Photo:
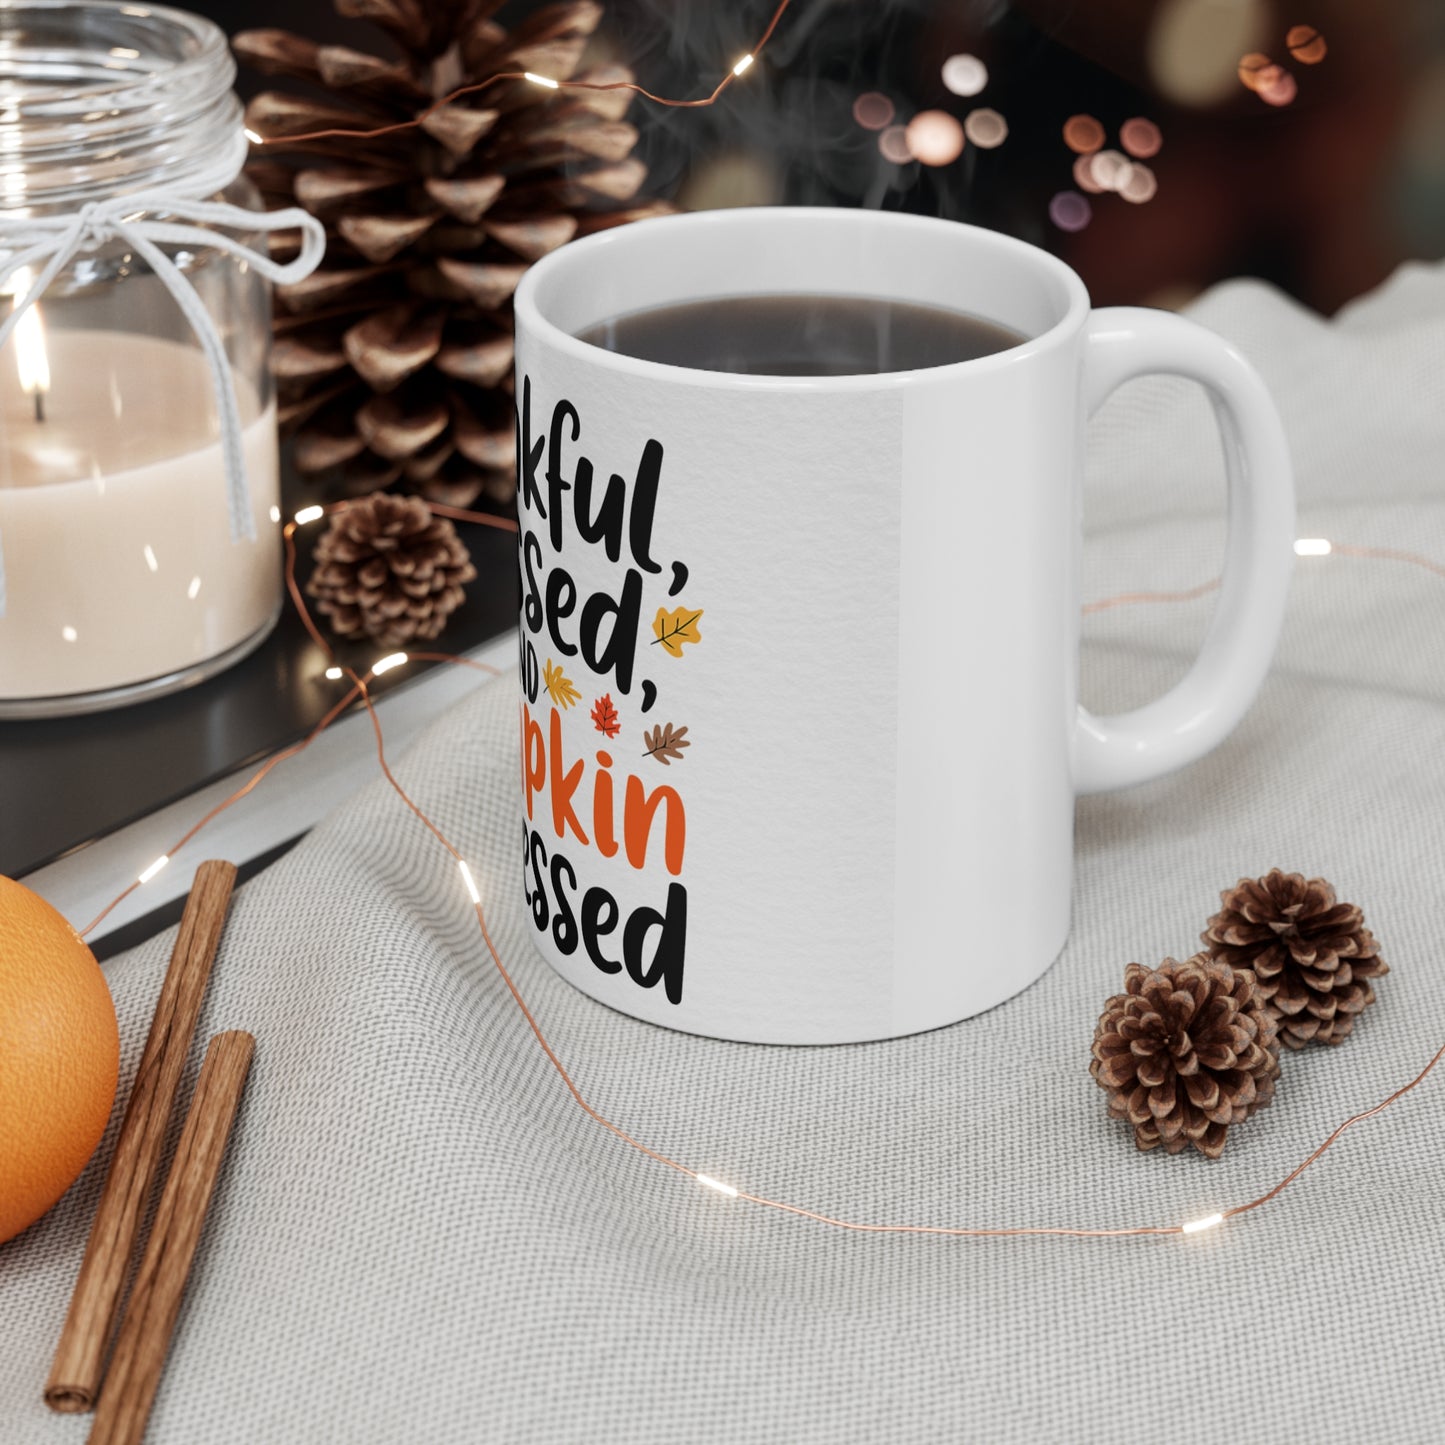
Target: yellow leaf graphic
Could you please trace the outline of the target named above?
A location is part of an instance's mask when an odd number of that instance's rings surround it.
[[[565,710],[573,706],[580,698],[580,692],[565,675],[560,665],[555,665],[549,658],[544,667],[543,678],[547,693],[554,703]]]
[[[653,626],[655,637],[652,645],[661,644],[666,652],[675,657],[682,657],[683,644],[700,642],[700,629],[697,625],[704,612],[681,607],[671,612],[659,607]]]

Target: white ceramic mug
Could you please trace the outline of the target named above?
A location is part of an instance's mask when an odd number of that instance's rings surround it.
[[[962,1020],[1018,993],[1048,968],[1069,932],[1074,796],[1152,779],[1202,756],[1237,724],[1265,676],[1281,623],[1293,553],[1292,477],[1281,423],[1256,372],[1218,336],[1167,312],[1091,308],[1082,281],[1058,259],[1016,240],[951,222],[874,212],[794,208],[733,210],[641,221],[566,246],[532,267],[516,293],[525,896],[539,950],[564,977],[598,1000],[642,1019],[719,1038],[823,1044],[898,1036]],[[1229,552],[1214,620],[1194,669],[1165,697],[1124,716],[1094,717],[1077,705],[1082,475],[1087,417],[1124,380],[1155,371],[1186,375],[1209,389],[1223,434],[1229,474]],[[583,343],[575,334],[622,313],[715,297],[803,292],[889,298],[971,312],[1024,334],[1024,343],[981,359],[905,373],[809,378],[725,374],[646,362]]]

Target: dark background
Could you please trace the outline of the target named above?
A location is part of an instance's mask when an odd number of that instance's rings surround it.
[[[1445,4],[1440,0],[942,0],[794,0],[763,60],[712,109],[675,112],[637,101],[628,117],[643,132],[639,152],[652,169],[648,190],[690,208],[772,202],[866,205],[946,215],[1002,229],[1056,251],[1081,271],[1097,303],[1179,304],[1216,279],[1246,273],[1271,280],[1326,313],[1382,280],[1401,259],[1445,254]],[[702,94],[758,38],[776,0],[609,0],[597,45],[633,68],[647,87],[674,97]],[[1093,197],[1091,224],[1071,235],[1050,222],[1049,199],[1074,185],[1062,123],[1081,111],[1099,118],[1115,146],[1121,121],[1146,116],[1162,130],[1157,196],[1138,206],[1111,194]],[[902,123],[922,109],[941,108],[962,119],[978,104],[1001,111],[1011,132],[999,150],[969,148],[949,166],[894,165],[879,153],[878,136],[853,121],[853,100],[871,90],[889,96]],[[382,54],[387,41],[369,25],[337,17],[328,0],[190,0],[226,28],[281,26]],[[1257,50],[1288,67],[1298,87],[1287,106],[1271,107],[1238,81],[1238,58]],[[989,85],[974,99],[950,95],[939,75],[945,58],[960,52],[978,55],[990,69]],[[1300,23],[1316,27],[1328,47],[1324,60],[1310,66],[1291,59],[1285,34]],[[497,12],[503,22],[542,7],[520,0]],[[243,73],[240,88],[250,94],[260,83]]]

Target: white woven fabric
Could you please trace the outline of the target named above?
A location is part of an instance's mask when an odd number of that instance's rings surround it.
[[[246,1026],[259,1037],[255,1068],[151,1423],[151,1442],[630,1442],[986,1442],[1439,1441],[1445,1434],[1444,1074],[1355,1131],[1272,1206],[1192,1239],[955,1241],[845,1234],[720,1197],[628,1150],[580,1113],[540,1054],[486,959],[455,866],[378,783],[238,895],[203,1020],[203,1032]],[[1062,959],[1025,995],[971,1022],[901,1042],[829,1049],[752,1048],[677,1035],[608,1011],[562,984],[529,949],[520,912],[514,683],[506,678],[441,718],[398,773],[469,856],[520,984],[586,1094],[637,1137],[727,1181],[854,1218],[992,1225],[1174,1223],[1248,1199],[1276,1181],[1340,1120],[1414,1075],[1445,1036],[1445,582],[1402,564],[1332,557],[1301,561],[1278,663],[1258,705],[1226,747],[1181,775],[1079,807],[1075,933]],[[1288,1057],[1276,1104],[1234,1134],[1222,1161],[1138,1155],[1085,1070],[1095,1018],[1129,960],[1189,954],[1222,886],[1276,864],[1326,875],[1364,908],[1393,970],[1347,1045]],[[1302,533],[1445,555],[1445,268],[1412,268],[1329,325],[1254,283],[1216,289],[1195,314],[1242,345],[1276,391],[1298,456]],[[1190,586],[1218,561],[1221,470],[1203,401],[1168,382],[1125,391],[1094,428],[1087,595]],[[83,1440],[87,1421],[47,1415],[39,1397],[96,1198],[109,1140],[79,1185],[45,1220],[0,1251],[0,1440],[12,1445]],[[1090,619],[1084,668],[1090,705],[1119,708],[1159,690],[1184,669],[1209,601],[1107,612]],[[129,1085],[171,940],[167,935],[110,964]]]

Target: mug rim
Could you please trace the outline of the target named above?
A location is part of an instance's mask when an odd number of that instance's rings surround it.
[[[636,377],[750,390],[833,391],[886,389],[930,380],[972,375],[1022,364],[1061,343],[1081,328],[1092,306],[1082,278],[1061,259],[1023,240],[967,223],[926,216],[838,207],[763,206],[722,209],[643,218],[566,244],[529,266],[514,295],[514,311],[519,326],[573,359]],[[1049,327],[1017,344],[984,356],[928,367],[888,372],[800,377],[719,371],[642,359],[586,342],[544,315],[537,293],[555,274],[584,263],[597,252],[636,243],[630,239],[664,225],[682,232],[733,227],[760,231],[795,219],[827,217],[831,223],[898,230],[948,228],[960,233],[960,242],[989,249],[1040,269],[1062,285],[1069,301],[1063,315]]]

